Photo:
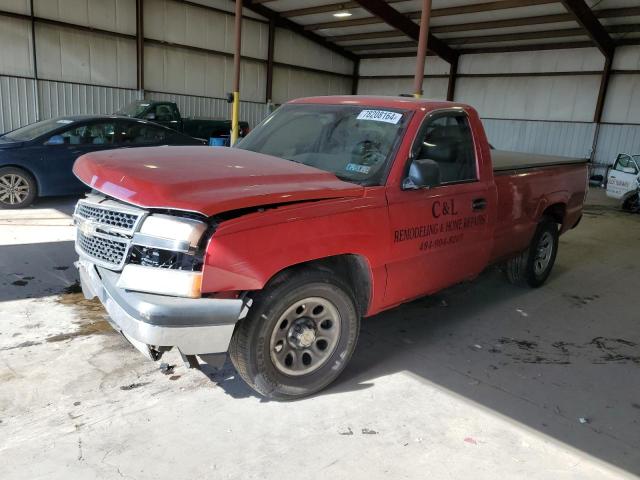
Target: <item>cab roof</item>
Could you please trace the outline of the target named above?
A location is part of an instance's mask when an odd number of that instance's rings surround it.
[[[301,98],[293,100],[287,103],[294,104],[315,104],[338,105],[351,105],[412,110],[424,109],[429,110],[444,108],[469,108],[464,104],[440,100],[399,96],[347,95],[341,96],[321,96]]]

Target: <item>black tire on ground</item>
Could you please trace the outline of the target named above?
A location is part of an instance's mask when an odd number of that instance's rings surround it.
[[[551,219],[545,217],[539,224],[530,244],[529,248],[517,256],[507,261],[506,266],[507,277],[511,283],[522,286],[527,286],[535,288],[540,287],[547,279],[550,274],[554,264],[558,249],[558,241],[559,237],[558,224]]]
[[[4,167],[0,169],[0,208],[9,209],[15,209],[27,207],[35,200],[37,193],[37,185],[35,180],[31,174],[22,169],[14,167]]]
[[[291,400],[310,395],[323,389],[336,379],[349,361],[355,348],[359,331],[360,319],[351,288],[334,275],[324,271],[309,269],[288,276],[282,281],[274,283],[255,295],[248,316],[237,324],[230,344],[229,355],[240,376],[255,390],[263,396],[280,400]]]
[[[622,209],[625,211],[634,212],[638,211],[640,207],[640,202],[639,195],[640,194],[636,193],[629,197],[624,201],[622,205]]]

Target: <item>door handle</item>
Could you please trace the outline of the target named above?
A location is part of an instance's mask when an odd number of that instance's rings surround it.
[[[487,200],[483,198],[477,198],[479,199],[474,199],[472,202],[472,210],[475,211],[479,211],[484,210],[487,206]]]

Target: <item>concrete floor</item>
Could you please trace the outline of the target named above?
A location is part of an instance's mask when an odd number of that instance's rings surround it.
[[[476,280],[365,321],[355,357],[338,382],[314,398],[288,403],[267,402],[251,393],[228,364],[222,371],[186,371],[173,351],[162,359],[178,366],[166,376],[107,327],[100,305],[83,300],[77,289],[70,215],[75,199],[47,200],[25,211],[0,211],[0,475],[3,479],[40,478],[348,478],[600,479],[634,477],[640,473],[640,326],[638,314],[640,216],[623,214],[608,203],[601,191],[593,191],[581,226],[563,237],[556,267],[547,285],[535,291],[508,285],[497,268],[491,268]]]

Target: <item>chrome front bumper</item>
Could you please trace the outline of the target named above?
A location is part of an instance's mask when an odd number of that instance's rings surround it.
[[[139,350],[148,358],[157,359],[156,352],[167,350],[170,346],[178,348],[183,355],[206,355],[226,352],[237,321],[246,315],[248,307],[242,299],[191,299],[141,293],[124,290],[116,286],[119,277],[118,273],[99,267],[88,261],[82,259],[76,263],[79,273],[84,296],[88,299],[98,297],[109,315],[109,321],[115,330],[120,332]]]

